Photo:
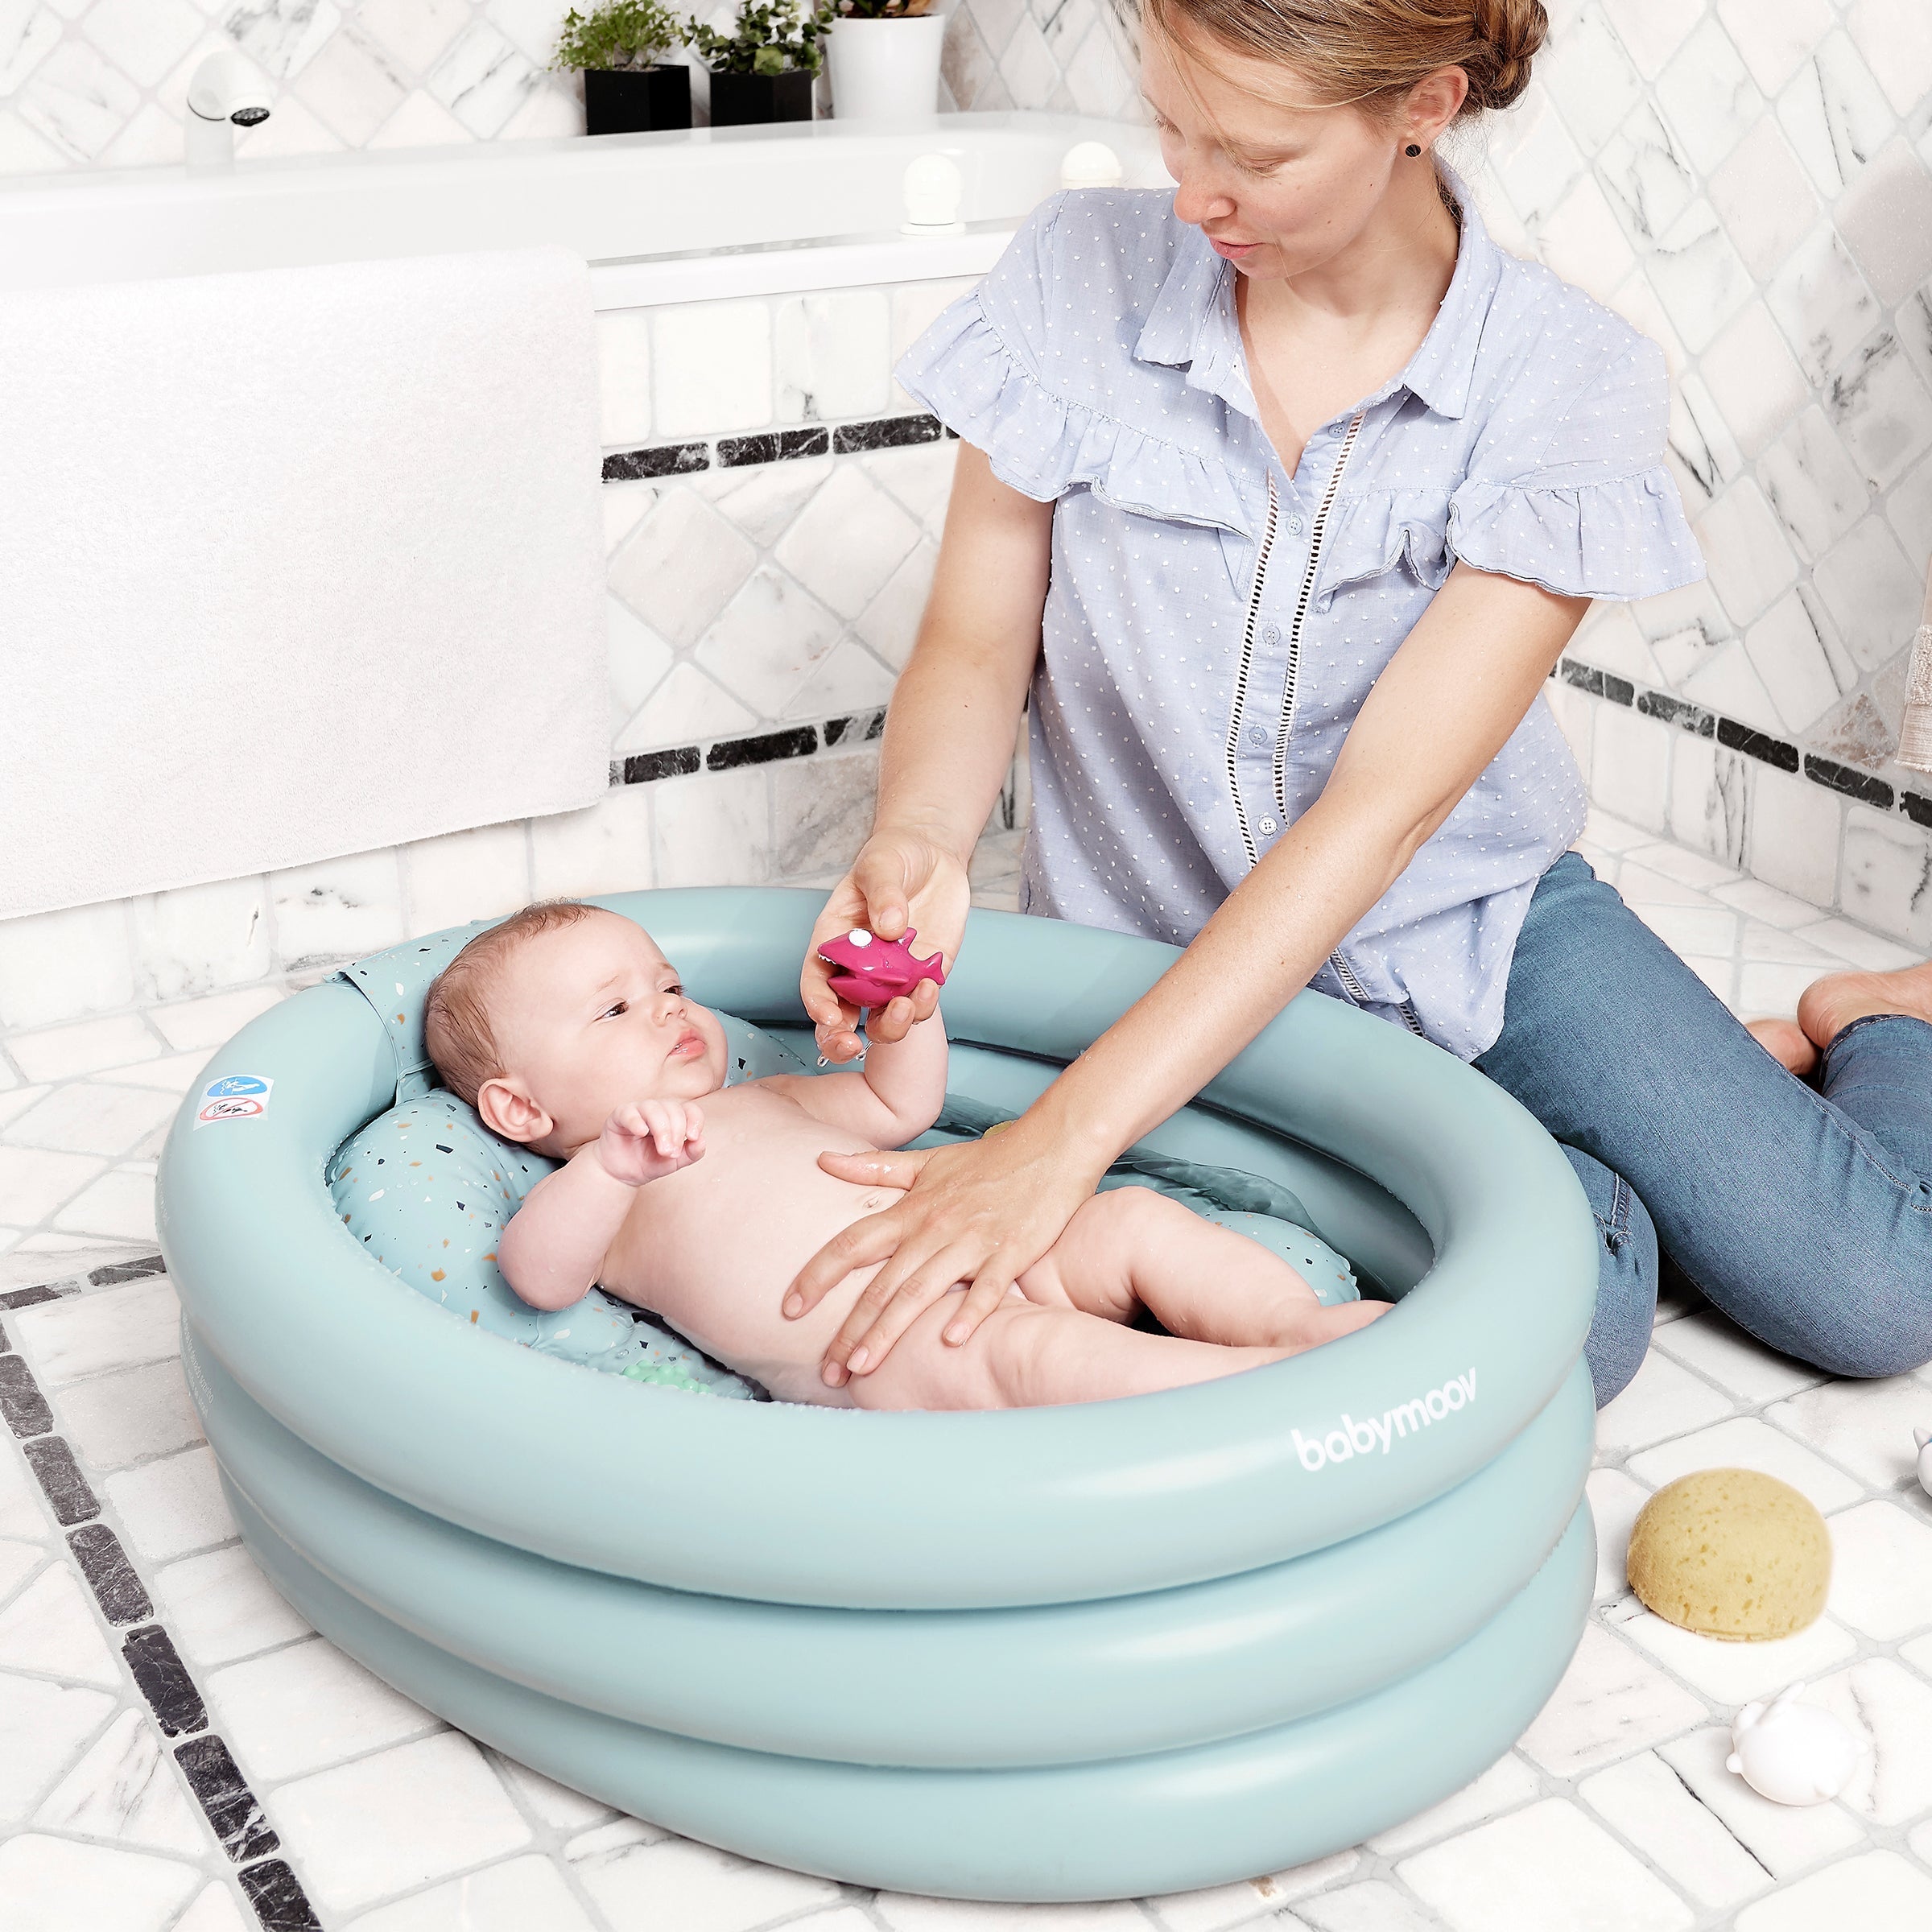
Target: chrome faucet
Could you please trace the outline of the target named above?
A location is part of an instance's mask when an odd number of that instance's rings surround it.
[[[186,164],[190,173],[228,171],[234,166],[234,127],[251,127],[269,118],[272,100],[266,86],[237,53],[213,53],[198,66],[191,80],[188,94],[189,113],[186,132]]]

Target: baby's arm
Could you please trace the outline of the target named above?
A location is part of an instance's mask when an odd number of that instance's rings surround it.
[[[928,1129],[938,1117],[944,1103],[947,1063],[947,1040],[942,1017],[936,1010],[931,1018],[915,1023],[901,1041],[870,1042],[862,1067],[857,1071],[811,1076],[780,1075],[761,1083],[785,1092],[815,1117],[861,1135],[874,1147],[894,1150]]]
[[[519,1298],[539,1309],[559,1310],[576,1302],[600,1278],[608,1251],[625,1223],[638,1187],[703,1158],[703,1115],[694,1104],[654,1100],[614,1110],[601,1135],[534,1188],[513,1216],[498,1245],[498,1265]]]

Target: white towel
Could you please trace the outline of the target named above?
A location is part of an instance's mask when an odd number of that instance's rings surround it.
[[[547,248],[30,291],[0,297],[0,918],[269,870],[592,803],[607,786],[609,748],[596,355],[587,267],[565,250]]]
[[[1932,572],[1929,572],[1923,621],[1917,632],[1908,668],[1905,700],[1896,759],[1899,764],[1922,771],[1932,772]]]

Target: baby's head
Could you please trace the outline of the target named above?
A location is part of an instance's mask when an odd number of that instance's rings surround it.
[[[647,933],[628,919],[572,901],[533,904],[470,942],[431,985],[424,1012],[427,1049],[444,1085],[472,1105],[492,1132],[561,1158],[598,1137],[611,1111],[621,1104],[650,1099],[696,1100],[724,1086],[729,1063],[724,1033],[715,1014],[685,997],[676,973]]]

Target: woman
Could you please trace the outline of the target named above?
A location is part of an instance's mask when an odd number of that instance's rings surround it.
[[[850,1268],[890,1257],[827,1357],[828,1381],[872,1369],[923,1307],[969,1282],[947,1339],[960,1341],[1057,1235],[1115,1155],[1200,1090],[1304,985],[1353,1002],[1471,1062],[1526,1104],[1566,1148],[1600,1229],[1600,1295],[1586,1352],[1601,1403],[1629,1381],[1648,1346],[1662,1241],[1710,1298],[1772,1345],[1843,1374],[1889,1374],[1932,1356],[1932,970],[1826,980],[1773,1048],[1794,1063],[1826,1050],[1816,1092],[1762,1047],[1569,848],[1584,821],[1579,774],[1539,692],[1592,598],[1649,596],[1703,574],[1662,457],[1669,399],[1660,352],[1575,289],[1497,250],[1432,150],[1452,123],[1517,97],[1546,25],[1534,0],[1147,0],[1143,83],[1177,192],[1062,196],[1037,213],[980,288],[954,305],[907,357],[899,378],[964,439],[931,605],[890,715],[874,830],[817,930],[861,925],[956,951],[969,896],[964,865],[998,787],[1029,684],[1034,798],[1022,908],[1184,944],[1183,958],[1006,1133],[932,1154],[825,1157],[832,1172],[911,1191],[815,1257],[786,1300],[799,1313]],[[852,1020],[807,960],[805,1001],[831,1059],[858,1051]],[[931,987],[873,1019],[886,1039],[931,1009]]]

